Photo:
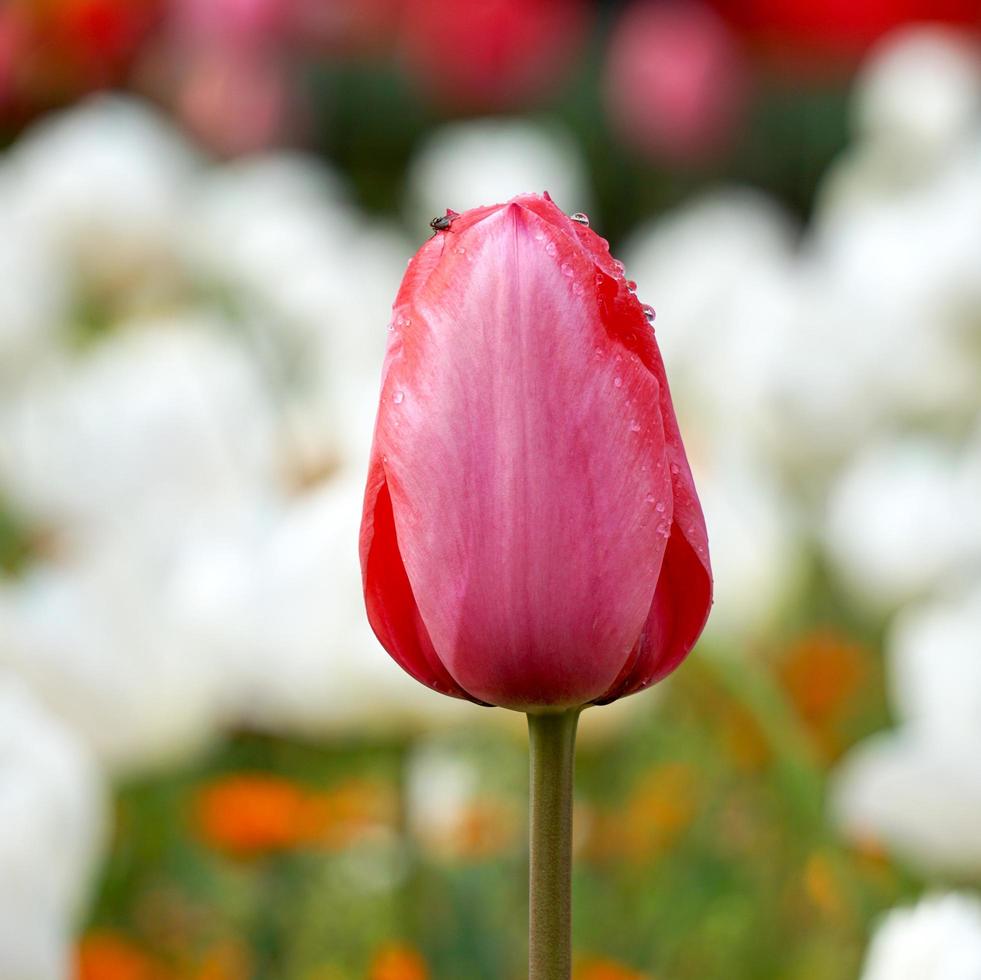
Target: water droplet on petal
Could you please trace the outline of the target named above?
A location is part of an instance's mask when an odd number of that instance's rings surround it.
[[[633,280],[627,280],[626,285],[629,291],[636,292],[637,288],[637,283]]]
[[[552,241],[548,241],[545,247],[545,250],[548,255],[553,256],[556,254],[557,250],[555,243]]]
[[[601,347],[597,346],[595,349],[595,354],[597,357],[601,357],[603,353],[603,351]]]
[[[614,380],[614,385],[618,388],[622,387],[622,379],[620,376],[616,376]]]
[[[462,255],[466,254],[466,248],[462,246],[457,246],[455,249],[456,254]]]
[[[571,220],[581,224],[587,227],[589,226],[589,219],[586,213],[578,212],[571,215]]]
[[[598,287],[602,285],[605,277],[602,274],[598,273],[595,276],[595,283]]]
[[[649,324],[653,324],[656,318],[656,311],[650,304],[642,304],[642,310]]]
[[[543,241],[545,237],[544,233],[540,230],[534,234],[534,239],[537,241]]]
[[[621,261],[614,259],[612,263],[615,269],[618,276],[622,278],[625,270],[625,266]]]
[[[404,399],[404,394],[401,390],[397,390],[393,395],[393,402],[396,404],[401,404]]]
[[[641,426],[638,421],[635,419],[630,421],[630,431],[635,433],[641,431]]]
[[[648,493],[644,498],[646,503],[651,504],[655,502],[656,498],[653,493]]]
[[[584,294],[585,290],[583,286],[580,282],[576,281],[573,285],[573,293],[577,296],[581,296]]]
[[[664,501],[659,501],[655,508],[657,512],[662,513],[666,510]]]
[[[561,266],[562,274],[571,279],[574,275],[574,269],[570,264],[566,263]]]
[[[678,464],[672,463],[670,467],[671,473],[675,475],[680,474],[680,468]]]

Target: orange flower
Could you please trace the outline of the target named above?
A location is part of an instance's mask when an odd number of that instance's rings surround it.
[[[866,650],[835,631],[825,629],[808,634],[791,646],[779,665],[778,674],[782,684],[796,707],[800,716],[810,729],[825,757],[832,760],[841,749],[834,728],[845,706],[867,678],[869,658]]]
[[[691,766],[683,763],[669,763],[654,767],[642,778],[624,807],[612,810],[596,810],[584,814],[587,831],[582,847],[583,855],[587,860],[604,861],[613,859],[650,860],[659,856],[675,843],[694,818],[697,808],[696,776]]]
[[[428,980],[430,975],[426,964],[419,952],[405,945],[391,944],[380,949],[374,958],[369,971],[369,980]]]
[[[690,824],[696,812],[696,778],[691,766],[681,763],[669,763],[654,768],[647,773],[628,801],[624,834],[624,847],[628,857],[649,858],[661,853],[673,844]]]
[[[780,667],[780,678],[803,718],[812,722],[824,722],[836,713],[842,705],[858,688],[865,676],[867,655],[863,648],[831,630],[821,630],[805,636],[789,649]]]
[[[282,777],[260,774],[241,774],[221,778],[200,790],[196,802],[196,823],[199,834],[211,846],[241,855],[254,855],[310,845],[342,849],[380,829],[393,828],[397,820],[397,799],[390,787],[363,780],[351,780],[325,792],[313,792]]]
[[[306,816],[308,809],[308,794],[290,781],[276,776],[254,774],[229,776],[218,780],[203,789],[196,800],[197,829],[204,840],[214,847],[242,854],[250,854],[287,849],[298,845],[306,840]]]
[[[807,860],[804,870],[804,884],[807,895],[820,912],[828,918],[840,918],[844,910],[844,900],[834,867],[827,857],[820,853],[814,853]]]
[[[244,980],[252,974],[246,949],[237,942],[230,941],[218,944],[207,951],[194,973],[194,980]]]
[[[641,973],[609,959],[601,959],[597,958],[583,961],[575,971],[575,980],[654,980],[649,974]]]
[[[85,936],[80,942],[76,951],[76,980],[166,980],[166,972],[152,959],[126,938],[109,932],[96,932]]]

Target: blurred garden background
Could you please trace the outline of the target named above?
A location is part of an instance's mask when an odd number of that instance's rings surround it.
[[[718,598],[707,632],[686,665],[657,689],[583,715],[576,804],[576,980],[978,980],[981,976],[981,54],[981,6],[973,0],[110,0],[1,0],[0,14],[0,980],[518,980],[526,969],[526,742],[522,717],[445,699],[408,679],[375,642],[364,616],[355,544],[389,308],[403,270],[435,215],[545,189],[566,212],[585,211],[658,313],[656,327],[708,523]]]

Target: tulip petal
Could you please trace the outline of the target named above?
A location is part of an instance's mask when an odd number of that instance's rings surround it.
[[[374,536],[390,543],[369,547],[366,588],[395,557],[407,576],[399,602],[419,612],[417,649],[402,639],[402,661],[421,674],[436,650],[448,673],[472,698],[509,707],[565,707],[589,702],[605,694],[619,676],[645,625],[683,636],[659,611],[658,578],[677,506],[686,507],[684,495],[674,491],[661,416],[668,392],[637,335],[647,326],[635,297],[632,306],[578,238],[514,202],[440,233],[430,246],[411,290],[402,289],[396,306],[402,326],[389,342],[374,452],[386,456],[384,483],[390,495],[394,530],[379,530],[387,515],[383,492],[377,492]],[[382,631],[411,635],[406,611],[388,612]],[[369,597],[382,621],[383,596]]]
[[[712,579],[706,526],[671,401],[660,353],[652,342],[646,358],[656,376],[661,379],[661,408],[665,434],[665,453],[672,477],[673,515],[672,529],[657,588],[641,637],[630,659],[613,685],[596,703],[607,703],[648,687],[672,672],[692,649],[706,623],[712,602]]]
[[[360,540],[360,546],[367,611],[370,623],[380,641],[400,666],[415,679],[438,692],[465,699],[476,701],[456,683],[437,656],[416,605],[399,550],[392,510],[391,499],[381,459],[373,459],[369,475]]]

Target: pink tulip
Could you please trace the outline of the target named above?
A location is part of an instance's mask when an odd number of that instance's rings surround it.
[[[672,671],[692,648],[708,615],[712,587],[705,526],[671,402],[664,368],[649,321],[654,311],[641,305],[603,239],[559,210],[547,196],[524,195],[502,205],[473,209],[434,234],[411,261],[395,303],[368,479],[360,543],[366,605],[373,629],[394,659],[417,680],[443,693],[525,712],[607,702],[647,687]]]
[[[606,69],[606,100],[613,123],[622,140],[650,158],[684,164],[708,161],[726,151],[745,113],[749,86],[749,71],[738,45],[724,21],[710,8],[700,3],[673,0],[663,3],[641,0],[628,8],[620,19],[611,37]]]

